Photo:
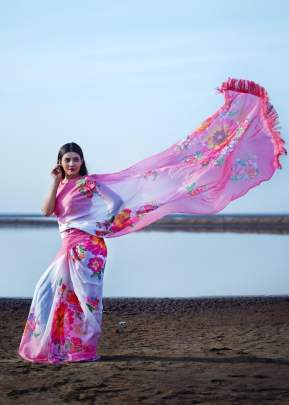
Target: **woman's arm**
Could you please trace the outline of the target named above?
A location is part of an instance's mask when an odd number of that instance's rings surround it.
[[[60,180],[56,179],[53,179],[53,181],[51,187],[50,187],[48,195],[44,202],[42,209],[41,209],[44,216],[50,216],[53,212],[55,208],[55,204],[56,194]]]
[[[53,179],[53,182],[49,191],[49,193],[45,201],[41,210],[42,210],[43,215],[48,216],[50,216],[53,212],[55,208],[55,202],[57,190],[62,177],[61,163],[60,165],[59,163],[55,165],[50,173]]]

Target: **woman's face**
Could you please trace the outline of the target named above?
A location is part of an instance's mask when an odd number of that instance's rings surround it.
[[[75,177],[79,175],[79,171],[82,164],[82,162],[81,158],[79,154],[75,152],[68,152],[63,155],[60,163],[61,163],[65,173],[65,177],[67,178],[71,178]]]

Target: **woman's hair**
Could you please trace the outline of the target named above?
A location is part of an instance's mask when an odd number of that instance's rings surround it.
[[[80,156],[82,160],[82,164],[79,171],[79,175],[83,176],[88,174],[88,170],[87,170],[83,154],[81,147],[77,144],[73,142],[69,142],[71,143],[64,144],[59,150],[57,159],[57,163],[61,163],[62,158],[65,153],[70,152],[74,152],[80,155]],[[65,175],[63,168],[61,166],[62,174],[62,179],[63,177],[64,179]]]

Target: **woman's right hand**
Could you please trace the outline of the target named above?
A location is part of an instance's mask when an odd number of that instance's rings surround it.
[[[50,174],[51,174],[54,180],[58,182],[60,182],[62,179],[62,175],[61,164],[56,164],[53,168]]]

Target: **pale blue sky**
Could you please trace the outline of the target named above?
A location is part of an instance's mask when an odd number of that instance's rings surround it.
[[[51,181],[49,174],[55,162],[59,146],[72,140],[82,146],[90,173],[112,172],[123,169],[152,154],[157,153],[183,138],[223,104],[223,97],[214,89],[230,76],[253,80],[264,86],[279,114],[283,138],[289,143],[289,120],[288,113],[289,3],[285,1],[266,2],[257,0],[233,2],[228,0],[176,1],[109,1],[100,3],[96,1],[60,1],[39,2],[26,1],[1,2],[0,23],[0,94],[1,168],[3,175],[0,194],[0,212],[39,212]],[[280,159],[284,169],[277,171],[269,182],[265,182],[228,206],[222,213],[284,213],[289,211],[289,184],[288,157],[284,156]]]

